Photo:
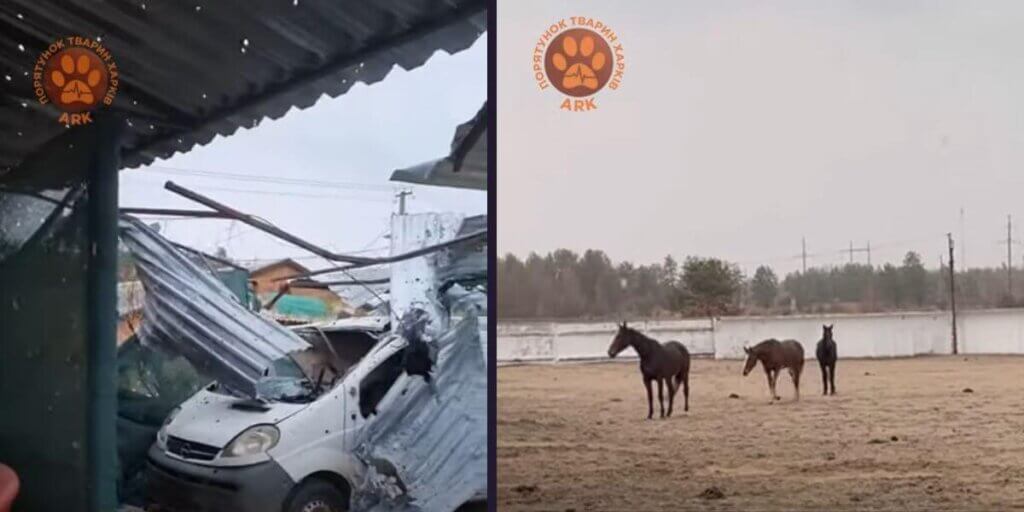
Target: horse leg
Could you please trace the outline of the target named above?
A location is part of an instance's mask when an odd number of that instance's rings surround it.
[[[652,419],[653,415],[653,401],[652,392],[651,379],[644,375],[644,384],[646,388],[649,408],[649,411],[647,419]]]
[[[682,380],[684,396],[684,412],[688,412],[689,381],[688,383],[688,369],[682,376]]]
[[[822,377],[823,387],[823,395],[828,395],[828,384],[827,367],[828,369],[827,363],[823,362],[819,362]]]
[[[772,376],[772,371],[767,369],[765,371],[766,373],[770,395],[770,404],[774,399],[775,395],[774,388],[774,382]]]
[[[801,367],[797,367],[790,370],[790,374],[794,384],[795,390],[795,401],[799,401],[799,386],[800,374],[802,369]]]
[[[666,379],[667,384],[669,393],[668,396],[668,411],[666,417],[671,417],[673,411],[674,397],[678,389],[678,386],[673,376]]]
[[[833,396],[836,392],[835,385],[835,372],[836,364],[834,360],[829,366],[829,377],[831,384],[831,393]]]
[[[665,411],[663,393],[663,389],[664,379],[658,377],[657,381],[658,385],[658,393],[660,412],[660,418],[665,418]]]

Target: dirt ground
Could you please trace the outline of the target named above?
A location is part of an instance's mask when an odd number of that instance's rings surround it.
[[[655,388],[655,420],[646,421],[646,399],[636,363],[562,364],[498,368],[498,510],[551,511],[742,510],[1024,510],[1024,356],[945,356],[906,359],[838,361],[836,396],[821,397],[821,377],[815,360],[805,366],[800,402],[793,402],[793,386],[786,372],[779,377],[780,402],[769,404],[766,379],[760,366],[746,378],[741,376],[741,361],[692,360],[690,412],[682,413],[681,391],[674,416],[660,421]]]

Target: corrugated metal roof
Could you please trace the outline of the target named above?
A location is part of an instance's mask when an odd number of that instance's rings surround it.
[[[364,331],[377,332],[383,331],[388,325],[390,321],[389,316],[370,315],[372,316],[351,317],[312,325],[326,332]]]
[[[391,181],[446,187],[486,190],[488,178],[487,106],[486,102],[473,119],[457,127],[455,133],[450,154],[446,157],[430,161],[409,168],[394,171],[391,177]]]
[[[146,318],[138,335],[143,345],[157,347],[169,353],[182,355],[202,374],[215,379],[228,388],[251,397],[257,397],[262,382],[279,375],[286,377],[300,374],[298,367],[292,365],[286,355],[309,347],[308,343],[290,331],[247,310],[224,284],[184,255],[166,240],[142,222],[129,216],[122,216],[118,227],[121,238],[134,256],[137,270],[145,290],[143,313]]]
[[[142,309],[144,302],[144,291],[142,283],[139,281],[118,282],[117,295],[117,312],[119,317],[132,312]]]
[[[253,127],[266,118],[277,119],[293,107],[308,108],[324,94],[334,98],[348,91],[357,82],[370,84],[383,80],[395,65],[408,70],[420,66],[438,50],[453,53],[467,49],[486,28],[486,2],[482,0],[376,0],[372,1],[284,0],[254,2],[245,0],[218,0],[168,1],[164,0],[72,1],[8,0],[0,3],[0,135],[0,170],[17,165],[26,155],[63,131],[55,108],[38,104],[32,91],[32,68],[40,52],[57,38],[74,35],[98,39],[110,50],[122,74],[114,106],[94,112],[93,117],[121,113],[130,123],[123,150],[123,166],[134,167],[209,143],[217,135],[229,136],[241,127]]]

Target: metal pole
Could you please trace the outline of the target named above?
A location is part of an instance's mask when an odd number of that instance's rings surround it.
[[[332,267],[306,272],[283,278],[277,278],[273,281],[293,280],[300,278],[345,271],[353,270],[366,267],[403,261],[451,247],[478,240],[486,240],[487,230],[481,230],[465,235],[434,245],[415,250],[402,254],[374,259],[374,261],[364,264],[354,264],[341,267]]]
[[[961,242],[960,252],[961,254],[961,267],[967,270],[966,253],[966,246],[965,223],[965,211],[963,207],[960,207],[960,220]]]
[[[210,208],[216,211],[296,245],[328,260],[350,263],[372,263],[373,259],[334,253],[291,234],[267,222],[229,207],[193,191],[184,188],[168,180],[165,184],[166,189],[176,193]]]
[[[406,197],[412,195],[412,192],[408,190],[404,190],[397,193],[397,196],[399,200],[399,215],[406,215]]]
[[[806,274],[807,269],[806,268],[806,261],[807,257],[806,252],[806,242],[805,238],[802,237],[802,274]]]
[[[1009,214],[1007,217],[1007,291],[1008,298],[1013,298],[1012,285],[1012,220]]]
[[[116,419],[117,415],[116,387],[117,275],[118,169],[124,121],[119,115],[96,121],[97,140],[92,160],[88,164],[88,235],[91,243],[87,279],[87,353],[88,369],[86,381],[87,391],[87,469],[84,473],[89,488],[87,509],[91,512],[108,512],[116,509],[117,455]]]
[[[131,215],[150,215],[173,216],[203,218],[213,218],[234,219],[230,216],[216,211],[188,210],[178,209],[150,208],[124,207],[120,209],[120,213]]]
[[[957,324],[956,304],[955,295],[955,288],[954,251],[954,245],[951,233],[948,233],[949,261],[950,293],[952,324],[952,351],[954,355],[958,353]]]

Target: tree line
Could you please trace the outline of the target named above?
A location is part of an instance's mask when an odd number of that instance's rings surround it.
[[[908,251],[899,265],[888,263],[878,266],[853,263],[831,267],[814,267],[786,274],[781,279],[769,265],[757,267],[752,276],[747,276],[733,263],[717,258],[690,256],[679,262],[669,254],[661,263],[638,265],[628,262],[615,263],[601,250],[588,250],[580,254],[564,248],[543,255],[532,253],[524,259],[508,254],[498,259],[497,274],[498,315],[502,318],[642,318],[813,313],[847,313],[946,309],[950,302],[949,268],[926,269],[917,253]],[[957,304],[965,308],[1014,307],[1023,305],[1007,287],[1007,272],[1004,268],[974,268],[956,273]]]

